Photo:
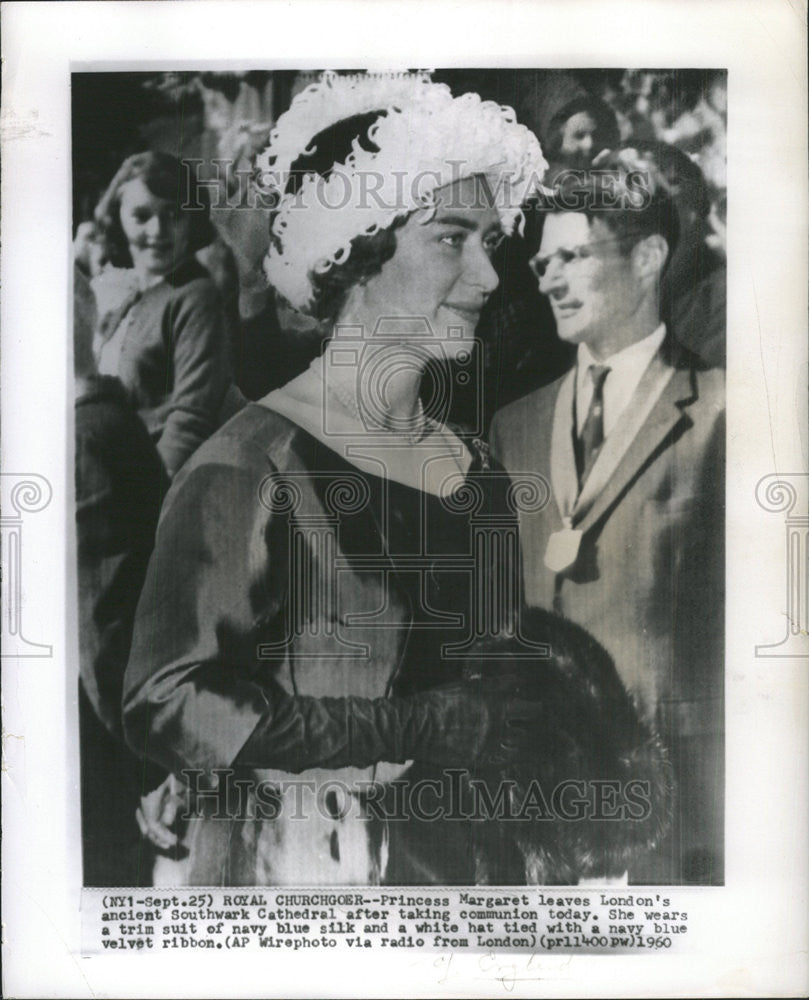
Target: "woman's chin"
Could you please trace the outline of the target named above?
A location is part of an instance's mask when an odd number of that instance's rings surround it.
[[[134,266],[137,271],[146,277],[155,278],[164,276],[176,269],[182,258],[176,254],[173,249],[167,252],[148,250],[132,253]]]
[[[441,334],[449,352],[456,348],[463,348],[467,350],[473,346],[480,314],[471,314],[462,313],[449,309],[444,309],[439,316],[440,324],[435,327]]]

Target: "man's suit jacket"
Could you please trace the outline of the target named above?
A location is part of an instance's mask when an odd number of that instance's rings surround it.
[[[491,434],[492,452],[513,476],[522,472],[543,475],[550,486],[550,500],[540,512],[523,514],[520,525],[526,604],[554,609],[589,630],[614,657],[619,674],[645,719],[657,728],[670,748],[680,786],[676,847],[668,846],[669,858],[658,858],[641,880],[721,882],[723,714],[724,566],[724,377],[719,370],[701,370],[692,356],[666,343],[649,368],[658,380],[658,396],[649,400],[648,413],[627,437],[625,451],[588,510],[572,519],[572,527],[583,532],[575,566],[560,573],[546,568],[545,557],[549,537],[564,527],[559,504],[560,480],[575,474],[573,450],[573,400],[575,371],[504,408],[493,419]],[[637,392],[609,437],[637,415]],[[606,456],[608,438],[598,460]]]

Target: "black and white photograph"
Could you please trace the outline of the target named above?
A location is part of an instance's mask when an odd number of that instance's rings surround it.
[[[726,74],[721,70],[551,70],[409,72],[76,73],[72,80],[75,273],[76,478],[84,881],[86,885],[575,885],[588,876],[629,884],[722,884],[723,746],[725,207]]]
[[[603,23],[588,4],[453,4],[263,3],[5,4],[3,128],[3,435],[4,914],[8,996],[447,995],[800,996],[806,976],[807,684],[806,222],[805,33],[787,0],[702,5],[617,0]],[[54,964],[35,962],[48,940]]]

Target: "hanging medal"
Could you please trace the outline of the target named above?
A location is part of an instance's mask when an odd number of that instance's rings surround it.
[[[555,532],[549,537],[544,558],[545,566],[552,571],[558,573],[565,571],[574,565],[577,559],[583,532],[572,527],[571,517],[564,517],[563,522],[563,528]]]

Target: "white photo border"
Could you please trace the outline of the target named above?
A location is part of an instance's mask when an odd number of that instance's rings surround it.
[[[761,507],[755,489],[764,476],[807,473],[807,361],[806,6],[786,0],[632,0],[555,2],[378,0],[138,2],[14,3],[3,6],[2,337],[3,474],[25,480],[45,476],[53,497],[25,518],[21,600],[26,640],[52,646],[51,656],[4,656],[3,864],[4,994],[11,996],[518,996],[801,996],[809,986],[807,948],[807,735],[809,731],[808,658],[756,656],[756,648],[783,636],[786,610],[784,516]],[[254,955],[81,956],[79,938],[80,875],[76,685],[77,646],[68,626],[75,541],[65,527],[73,507],[70,365],[70,74],[73,70],[322,68],[402,68],[421,67],[707,67],[729,69],[728,205],[729,259],[728,358],[727,790],[726,887],[672,890],[690,903],[692,947],[684,954],[651,957],[374,953],[353,961]]]

